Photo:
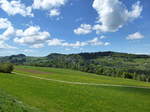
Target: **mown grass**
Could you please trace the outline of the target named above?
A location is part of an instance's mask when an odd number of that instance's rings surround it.
[[[125,88],[121,87],[104,87],[100,86],[78,85],[74,85],[68,84],[49,81],[32,78],[14,74],[4,74],[0,73],[0,87],[8,93],[27,104],[40,110],[47,112],[149,112],[150,110],[150,89]],[[29,75],[37,75],[43,77],[55,78],[60,79],[80,81],[88,81],[97,83],[105,82],[116,83],[122,80],[125,83],[132,82],[132,80],[126,80],[115,78],[106,77],[93,75],[91,73],[90,77],[87,73],[84,73],[76,71],[62,69],[46,68],[42,68],[28,67],[30,68],[45,71],[49,71],[51,75],[33,74],[26,74]],[[133,83],[138,85],[139,82],[141,87],[143,85],[146,86],[150,85],[143,82],[133,81]],[[20,73],[22,72],[20,71],[16,71]],[[23,74],[26,71],[22,71]],[[29,68],[27,67],[22,67],[25,68]],[[87,77],[87,79],[83,79]],[[116,81],[112,81],[112,79],[114,80]],[[59,75],[60,77],[56,76]]]

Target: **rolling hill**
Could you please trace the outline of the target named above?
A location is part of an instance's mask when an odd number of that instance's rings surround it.
[[[99,75],[105,75],[109,76],[126,78],[131,79],[139,80],[149,82],[150,80],[150,56],[148,55],[138,55],[134,54],[122,53],[107,51],[109,52],[101,52],[89,53],[69,54],[59,54],[55,53],[44,57],[32,57],[26,56],[22,54],[9,56],[0,58],[0,62],[10,62],[19,65],[29,65],[36,66],[47,67],[64,68],[77,70],[85,72],[94,73],[95,73]]]
[[[8,74],[0,73],[0,88],[8,94],[9,94],[16,98],[16,100],[22,101],[25,104],[35,108],[40,112],[150,112],[150,106],[149,108],[150,101],[147,99],[150,99],[150,84],[145,82],[137,81],[128,79],[116,78],[98,75],[72,70],[41,67],[21,66],[16,66],[13,74]],[[121,85],[119,86],[112,86],[114,85]],[[71,83],[65,83],[67,82],[73,82]],[[78,82],[79,84],[74,83]]]

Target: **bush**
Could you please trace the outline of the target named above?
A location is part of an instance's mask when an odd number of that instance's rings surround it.
[[[0,72],[7,73],[11,73],[12,72],[14,68],[12,64],[10,63],[1,63],[0,66]]]

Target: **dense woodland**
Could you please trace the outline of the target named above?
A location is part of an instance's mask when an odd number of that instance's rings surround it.
[[[65,68],[78,70],[91,73],[95,73],[99,75],[104,75],[109,76],[126,78],[131,79],[139,80],[143,81],[150,82],[150,56],[146,55],[139,55],[123,53],[112,52],[108,51],[110,52],[103,52],[89,53],[71,54],[67,55],[63,54],[56,54],[56,53],[48,55],[49,56],[43,57],[29,57],[22,54],[9,56],[0,58],[0,62],[8,62],[19,65],[28,65],[46,67]]]

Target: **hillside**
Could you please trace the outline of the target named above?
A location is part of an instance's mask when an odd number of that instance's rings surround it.
[[[150,108],[149,103],[150,105],[150,94],[149,96],[150,90],[150,84],[144,82],[126,79],[109,77],[105,76],[99,76],[94,74],[88,73],[72,70],[41,67],[21,66],[16,66],[13,74],[8,74],[0,73],[0,88],[10,95],[15,96],[15,99],[20,101],[27,105],[43,112],[149,112]],[[71,81],[73,83],[67,83]],[[113,86],[115,85],[121,85],[119,86]],[[28,112],[27,110],[22,112]],[[3,112],[8,112],[7,110]],[[0,106],[1,108],[1,103]],[[30,111],[33,112],[35,111]]]
[[[9,95],[7,95],[7,93],[0,89],[0,112],[41,112],[39,111],[38,110],[34,108],[34,110],[32,107],[25,105],[20,101],[17,100],[13,97]]]
[[[78,70],[91,73],[95,73],[101,75],[105,75],[109,76],[126,78],[139,80],[144,81],[150,81],[150,56],[146,55],[140,55],[123,53],[113,52],[110,51],[106,52],[86,53],[72,54],[64,55],[66,54],[59,54],[55,53],[44,57],[29,57],[22,54],[9,56],[0,58],[0,62],[10,62],[18,65],[27,65],[38,66],[49,67],[62,68],[66,68]]]

